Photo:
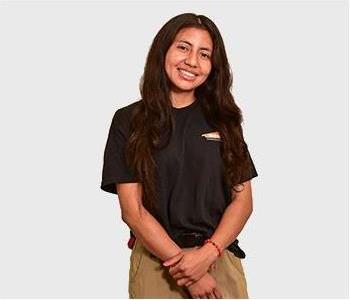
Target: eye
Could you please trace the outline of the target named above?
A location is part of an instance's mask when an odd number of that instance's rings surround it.
[[[187,47],[182,45],[178,45],[177,48],[183,50],[183,51],[188,50]]]
[[[211,58],[210,57],[210,55],[206,53],[201,53],[202,57],[203,57],[207,59]]]

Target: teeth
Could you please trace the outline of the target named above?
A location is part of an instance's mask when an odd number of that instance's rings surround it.
[[[183,74],[190,77],[195,77],[196,75],[187,71],[180,69],[179,71]]]

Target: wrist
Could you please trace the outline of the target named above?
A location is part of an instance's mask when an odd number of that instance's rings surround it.
[[[201,249],[210,260],[212,262],[214,262],[219,256],[218,250],[213,245],[209,243],[205,243],[201,248]]]
[[[223,251],[219,245],[213,240],[209,238],[205,240],[204,244],[210,244],[212,245],[216,248],[218,255],[219,258],[221,256]]]

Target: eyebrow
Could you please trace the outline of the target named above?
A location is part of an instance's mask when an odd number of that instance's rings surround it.
[[[178,42],[182,42],[187,44],[191,46],[193,46],[191,43],[185,40],[177,40]],[[204,47],[199,48],[202,50],[206,50],[210,52],[212,51],[210,48]]]

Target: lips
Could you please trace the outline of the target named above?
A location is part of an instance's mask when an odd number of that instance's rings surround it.
[[[198,74],[192,72],[185,69],[179,68],[178,69],[180,77],[186,80],[191,81],[195,79]]]
[[[192,74],[196,76],[198,75],[198,74],[188,70],[184,68],[178,68],[178,70],[183,71],[187,73]]]

